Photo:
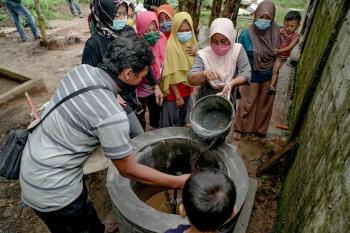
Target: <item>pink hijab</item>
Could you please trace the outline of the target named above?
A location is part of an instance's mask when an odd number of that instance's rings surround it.
[[[242,46],[241,44],[235,43],[236,35],[236,31],[233,24],[231,20],[227,18],[216,18],[212,23],[210,27],[210,39],[214,34],[218,33],[223,35],[230,41],[231,47],[229,51],[225,55],[221,56],[217,55],[212,49],[210,45],[207,47],[197,52],[197,53],[203,61],[205,66],[205,70],[215,70],[220,74],[221,80],[208,81],[212,88],[220,90],[225,86],[225,82],[227,83],[234,77],[236,70],[236,64],[239,53]]]
[[[139,35],[144,36],[150,24],[154,21],[155,21],[159,32],[160,32],[160,36],[156,44],[152,46],[151,47],[153,52],[154,58],[154,63],[151,67],[158,81],[160,78],[160,73],[161,67],[164,63],[165,57],[165,49],[167,40],[165,36],[162,32],[159,31],[159,25],[158,18],[155,12],[150,11],[146,11],[138,14],[136,18],[136,28]]]

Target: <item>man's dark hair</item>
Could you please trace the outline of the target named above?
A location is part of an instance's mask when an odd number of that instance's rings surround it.
[[[229,219],[233,212],[236,199],[236,191],[234,183],[228,176],[218,169],[206,168],[192,174],[186,182],[184,186],[182,198],[183,198],[183,204],[189,220],[199,231],[215,231]]]
[[[289,11],[286,15],[284,20],[287,21],[297,20],[299,23],[301,20],[301,14],[297,11]]]
[[[148,44],[144,39],[140,37],[134,32],[126,32],[111,42],[108,47],[105,55],[102,60],[102,65],[110,71],[118,75],[123,69],[128,68],[132,68],[133,72],[138,73],[142,70],[147,66],[153,64],[153,59],[154,59],[152,51]]]

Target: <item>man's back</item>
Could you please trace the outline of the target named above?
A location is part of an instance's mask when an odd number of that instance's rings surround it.
[[[132,150],[128,137],[129,123],[125,113],[115,99],[116,90],[112,78],[103,70],[86,65],[80,65],[65,76],[57,90],[44,114],[64,97],[83,88],[90,86],[103,86],[107,89],[96,89],[81,94],[69,100],[53,111],[34,131],[29,138],[22,158],[20,179],[22,190],[22,197],[27,204],[36,209],[43,212],[56,210],[68,204],[79,196],[82,190],[82,184],[81,179],[83,175],[82,168],[90,153],[101,143],[105,155],[114,160],[128,155]]]

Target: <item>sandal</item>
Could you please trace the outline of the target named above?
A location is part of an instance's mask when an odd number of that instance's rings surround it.
[[[269,87],[268,91],[267,89],[267,94],[272,95],[276,93],[276,91],[273,87]]]
[[[232,136],[233,136],[234,139],[238,141],[241,139],[241,133],[234,131]]]

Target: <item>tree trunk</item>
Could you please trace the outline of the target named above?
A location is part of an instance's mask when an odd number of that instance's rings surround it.
[[[221,10],[222,4],[222,0],[213,0],[212,7],[211,16],[210,14],[209,25],[208,24],[209,28],[213,20],[219,17],[220,17]]]
[[[240,6],[240,0],[226,0],[225,2],[225,6],[222,14],[221,17],[226,17],[231,19],[235,26],[236,26],[237,22],[238,11]]]
[[[47,36],[46,31],[45,24],[41,9],[40,4],[40,0],[34,0],[34,3],[37,15],[38,22],[41,33],[42,41],[42,43],[44,46],[48,44]]]
[[[201,7],[204,0],[184,0],[184,5],[181,6],[179,1],[179,8],[180,10],[182,6],[182,11],[185,11],[191,15],[193,22],[194,30],[197,36],[198,34],[198,28],[199,24],[200,12]]]
[[[178,0],[177,12],[178,11],[179,12],[183,11],[185,2],[187,1],[185,0]]]

